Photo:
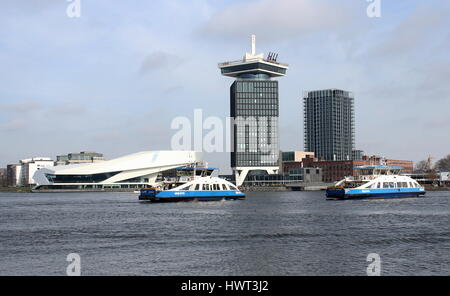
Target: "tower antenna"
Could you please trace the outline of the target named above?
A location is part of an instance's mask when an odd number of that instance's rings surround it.
[[[253,34],[251,37],[252,45],[251,50],[251,54],[254,55],[256,54],[256,36]]]

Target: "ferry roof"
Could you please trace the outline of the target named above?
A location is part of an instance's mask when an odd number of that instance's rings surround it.
[[[352,168],[354,169],[404,169],[404,167],[397,166],[393,166],[377,165],[372,165],[370,166],[360,166]]]

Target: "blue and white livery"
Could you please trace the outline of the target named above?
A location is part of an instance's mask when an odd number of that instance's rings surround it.
[[[335,184],[335,186],[327,188],[326,193],[327,198],[340,199],[354,199],[377,198],[395,198],[418,197],[425,195],[425,189],[413,179],[407,176],[398,175],[403,167],[391,167],[380,165],[378,166],[370,166],[354,167],[361,172],[357,176],[347,177]]]
[[[154,202],[166,202],[189,201],[197,200],[202,201],[233,200],[245,198],[245,194],[240,191],[235,185],[221,178],[207,176],[199,178],[169,190],[159,190],[156,188],[152,188],[142,189],[140,192],[139,200],[142,200]]]

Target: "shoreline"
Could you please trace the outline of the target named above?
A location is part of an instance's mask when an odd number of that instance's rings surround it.
[[[27,187],[0,187],[0,192],[16,192],[29,193],[31,192],[31,188]]]

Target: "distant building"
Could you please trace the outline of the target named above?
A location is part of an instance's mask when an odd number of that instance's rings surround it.
[[[110,189],[114,188],[121,189],[140,188],[154,185],[158,182],[158,178],[165,172],[201,162],[201,153],[192,151],[146,151],[129,155],[106,161],[73,165],[58,166],[41,169],[35,173],[34,178],[37,182],[35,189],[55,189],[72,190],[95,189]]]
[[[22,167],[21,174],[21,183],[20,181],[21,186],[32,186],[36,184],[36,182],[33,178],[33,176],[37,170],[44,168],[54,167],[54,162],[51,158],[43,157],[36,157],[34,158],[21,160],[20,162]]]
[[[321,160],[311,155],[307,155],[301,162],[295,161],[285,161],[282,165],[284,174],[291,174],[297,170],[305,168],[322,168],[323,182],[334,182],[342,179],[347,176],[354,176],[359,172],[353,168],[360,166],[373,165],[379,165],[384,164],[390,166],[398,166],[403,167],[402,173],[408,174],[408,173],[412,172],[413,166],[413,162],[404,160],[394,160],[384,159],[378,156],[362,156],[361,160],[353,160],[333,161]]]
[[[439,177],[440,185],[443,186],[450,186],[450,172],[441,172],[439,173]]]
[[[361,150],[352,150],[352,160],[362,160],[364,155],[364,152]]]
[[[303,162],[302,164],[303,159],[308,157],[312,158],[316,157],[315,156],[314,152],[294,151],[286,151],[288,152],[283,151],[282,153],[281,151],[281,158],[280,171],[284,174],[289,174],[289,171],[290,167],[301,168],[303,167]]]
[[[311,91],[305,93],[303,100],[304,104],[304,144],[305,150],[314,152],[317,158],[332,161],[337,161],[352,160],[352,153],[354,146],[354,97],[352,93],[347,91],[336,89],[329,89],[325,90]]]
[[[88,163],[92,163],[104,161],[104,157],[103,154],[95,152],[81,151],[83,152],[75,153],[70,153],[66,155],[61,155],[57,156],[57,159],[55,163],[55,166],[64,165],[75,164]]]
[[[284,152],[285,151],[281,152],[282,155],[281,160],[282,158],[282,162],[300,162],[305,158],[308,156],[312,157],[316,156],[314,152],[294,151],[290,151]]]
[[[21,183],[22,178],[21,180],[22,165],[20,164],[10,164],[8,165],[7,166],[7,186],[12,187],[19,186],[23,185]]]
[[[402,173],[407,174],[412,173],[414,169],[413,165],[413,161],[407,160],[397,160],[385,159],[384,161],[387,166],[398,166],[403,167]]]
[[[246,179],[242,185],[245,187],[267,187],[284,186],[292,184],[309,183],[321,183],[323,178],[322,175],[322,168],[302,168],[294,168],[289,170],[287,174],[268,174],[264,172],[257,174],[256,172],[252,172],[248,175]]]
[[[36,157],[32,158],[20,160],[19,164],[12,164],[8,165],[6,170],[7,180],[7,185],[12,187],[27,186],[32,186],[36,184],[35,179],[34,181],[33,176],[37,170],[54,166],[54,162],[51,158],[45,157]]]
[[[0,168],[0,186],[3,187],[7,186],[7,172],[6,168]]]

